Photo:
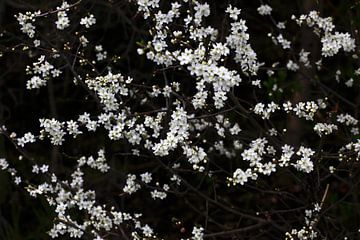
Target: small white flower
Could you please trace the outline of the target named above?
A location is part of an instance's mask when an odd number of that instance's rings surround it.
[[[80,23],[80,25],[84,25],[86,28],[90,28],[92,25],[96,24],[96,19],[93,14],[89,14],[91,15],[81,18]]]
[[[261,5],[258,9],[257,7],[257,10],[260,15],[270,15],[272,10],[272,9],[269,5],[265,4]]]

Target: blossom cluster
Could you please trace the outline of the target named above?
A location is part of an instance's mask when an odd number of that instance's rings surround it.
[[[303,23],[312,28],[314,28],[314,31],[320,35],[321,34],[322,51],[321,52],[323,57],[329,57],[333,56],[338,53],[341,48],[346,52],[351,52],[355,50],[355,40],[351,37],[349,33],[342,33],[335,31],[335,27],[331,17],[324,18],[320,17],[319,12],[315,11],[312,11],[308,14],[302,15],[298,18],[294,16],[292,17],[299,25],[303,24]]]
[[[305,210],[305,226],[304,226],[300,229],[292,229],[291,232],[286,232],[285,235],[285,239],[288,240],[292,240],[297,239],[301,240],[314,239],[318,239],[319,235],[315,227],[319,219],[319,215],[321,210],[321,208],[320,204],[316,203],[313,208],[314,209],[309,209]]]
[[[10,173],[15,183],[24,186],[31,196],[45,198],[55,215],[53,227],[48,232],[53,239],[67,234],[71,238],[110,239],[111,234],[117,234],[125,239],[167,239],[156,232],[156,226],[142,210],[131,212],[125,202],[140,198],[144,205],[164,202],[177,197],[200,215],[197,219],[205,219],[206,225],[191,219],[190,231],[180,227],[181,239],[201,240],[214,232],[211,224],[229,229],[210,217],[212,209],[221,209],[239,215],[241,220],[230,227],[254,221],[278,226],[270,215],[246,214],[227,206],[232,192],[260,186],[263,181],[270,181],[287,171],[291,176],[310,177],[321,163],[329,174],[335,174],[336,164],[345,164],[353,158],[360,160],[359,124],[356,111],[347,111],[348,107],[338,108],[339,101],[352,105],[346,98],[331,91],[327,94],[294,97],[287,82],[294,74],[301,79],[304,69],[309,72],[321,70],[322,60],[314,62],[308,49],[294,50],[298,44],[290,40],[286,31],[287,21],[275,22],[271,5],[263,4],[256,9],[259,14],[273,21],[276,30],[268,35],[274,44],[292,57],[270,63],[258,55],[250,34],[250,25],[242,9],[230,4],[225,7],[223,29],[217,29],[208,21],[214,13],[209,2],[195,0],[174,2],[155,0],[133,0],[129,3],[136,7],[148,31],[146,38],[137,43],[136,55],[156,70],[144,79],[125,68],[117,68],[118,61],[124,61],[100,41],[96,41],[86,34],[103,20],[94,13],[79,14],[75,11],[80,1],[70,5],[65,1],[53,10],[45,13],[41,11],[21,13],[15,15],[21,30],[30,40],[33,50],[28,56],[37,59],[24,70],[30,78],[24,87],[29,90],[42,88],[54,79],[71,75],[74,91],[81,91],[84,108],[69,116],[42,116],[38,127],[21,135],[11,133],[3,126],[0,130],[18,150],[19,160],[26,158],[31,166],[31,177],[25,181],[16,166],[22,162],[0,158],[0,169]],[[349,33],[336,31],[332,18],[322,18],[316,10],[293,18],[298,25],[308,25],[320,38],[322,57],[334,57],[341,49],[346,53],[355,53],[355,38]],[[312,210],[306,210],[305,226],[285,232],[285,239],[317,239],[320,233],[315,227],[320,220],[320,205],[316,204]],[[58,170],[52,164],[28,155],[26,150],[31,150],[30,146],[44,146],[48,140],[55,152],[61,150],[61,157],[70,161],[65,173]],[[48,15],[54,15],[55,31],[72,35],[72,41],[59,39],[60,47],[47,49],[36,20],[49,21]],[[121,199],[122,204],[113,204],[118,200],[105,201],[101,191],[93,187],[91,174],[109,180],[109,188],[115,187],[116,197]],[[192,205],[193,194],[206,201],[206,213]],[[309,137],[290,136],[293,124]],[[94,139],[85,147],[86,153],[77,144],[85,138]],[[326,144],[330,137],[341,139],[329,150]],[[312,88],[319,87],[325,93],[327,87],[315,78]],[[357,73],[344,84],[349,87],[355,84]],[[289,74],[280,81],[276,78],[285,72]],[[277,186],[270,194],[279,192]],[[221,218],[217,212],[213,218]],[[297,137],[301,140],[289,141]]]

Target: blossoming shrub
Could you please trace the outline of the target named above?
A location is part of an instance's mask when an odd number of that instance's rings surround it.
[[[332,18],[320,13],[316,4],[305,12],[284,13],[269,3],[208,2],[193,0],[165,1],[154,0],[108,1],[52,1],[46,4],[22,5],[9,20],[2,34],[3,59],[17,67],[5,66],[6,74],[1,81],[1,133],[3,137],[0,167],[11,178],[17,189],[25,190],[32,199],[39,199],[48,210],[46,238],[69,239],[328,239],[358,238],[359,221],[358,187],[360,146],[358,116],[360,107],[358,45],[355,18],[349,18],[351,25],[336,26]],[[359,13],[357,5],[347,6],[350,13]]]

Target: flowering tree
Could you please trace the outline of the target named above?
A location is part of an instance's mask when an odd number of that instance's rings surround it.
[[[350,21],[335,26],[334,19],[319,11],[320,4],[304,2],[304,10],[284,14],[276,8],[279,4],[198,1],[194,0],[164,1],[157,0],[105,1],[78,0],[18,5],[9,0],[9,8],[16,13],[3,28],[1,47],[4,61],[13,63],[15,67],[5,66],[6,75],[0,81],[2,150],[0,157],[0,168],[10,176],[17,188],[25,190],[32,198],[44,202],[48,209],[50,225],[45,231],[51,238],[66,239],[328,239],[358,238],[360,207],[358,200],[360,146],[358,120],[360,107],[358,46],[355,14],[359,13],[358,5],[346,5],[349,18],[338,22]],[[15,108],[20,93],[23,99],[23,113]],[[20,92],[11,92],[15,80]],[[355,210],[344,213],[346,206],[351,206]]]

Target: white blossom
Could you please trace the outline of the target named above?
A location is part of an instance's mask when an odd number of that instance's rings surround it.
[[[261,15],[270,15],[272,10],[273,9],[269,6],[270,5],[265,4],[261,5],[261,6],[257,8],[258,13]]]
[[[96,24],[96,19],[93,14],[89,14],[91,15],[81,18],[80,23],[80,24],[86,26],[84,27],[89,28],[93,25]]]

